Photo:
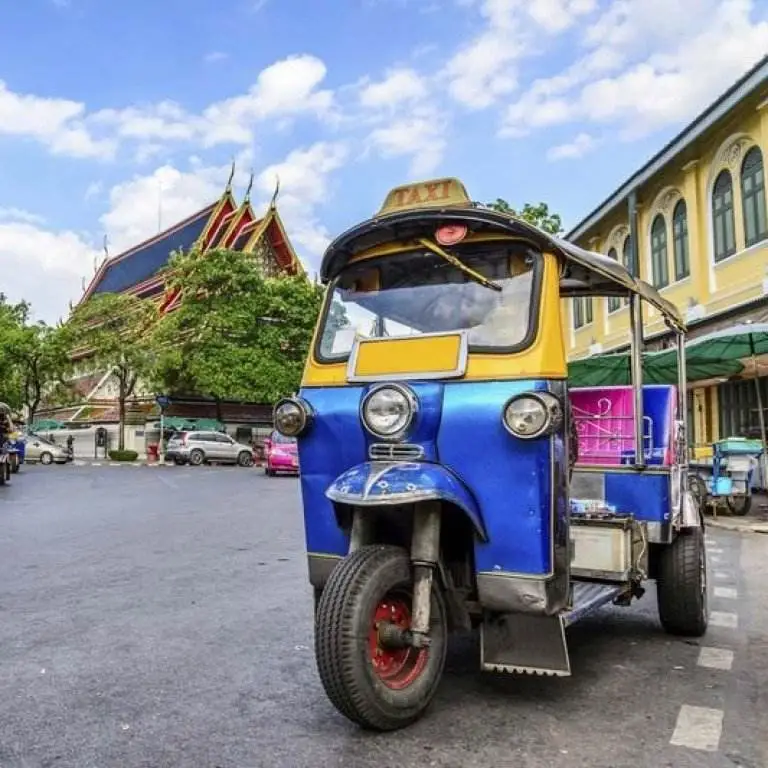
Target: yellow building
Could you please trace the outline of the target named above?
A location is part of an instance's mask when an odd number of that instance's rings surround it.
[[[568,234],[566,239],[621,261],[680,308],[689,323],[689,339],[744,320],[768,321],[768,221],[764,157],[768,149],[768,57],[764,58]],[[692,443],[703,448],[721,435],[755,434],[758,425],[754,380],[706,381],[689,393],[689,417],[692,428]],[[629,318],[626,304],[620,299],[569,299],[569,354],[572,359],[628,347]],[[648,349],[663,348],[671,338],[655,309],[645,307]],[[768,375],[761,377],[764,403],[768,404]]]

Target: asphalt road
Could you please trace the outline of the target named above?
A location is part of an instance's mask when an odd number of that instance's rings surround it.
[[[209,768],[306,767],[508,766],[517,768],[768,767],[768,536],[711,531],[715,622],[702,642],[667,637],[659,627],[652,593],[629,610],[609,608],[569,631],[574,677],[564,679],[495,676],[477,671],[477,647],[472,637],[457,638],[439,695],[427,717],[406,731],[387,735],[363,734],[336,713],[325,698],[315,671],[312,647],[312,605],[306,576],[297,480],[287,478],[268,479],[257,469],[27,466],[0,495],[0,768]]]

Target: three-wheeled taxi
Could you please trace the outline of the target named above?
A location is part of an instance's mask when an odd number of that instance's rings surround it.
[[[298,439],[309,578],[315,594],[315,652],[320,678],[329,698],[341,713],[363,727],[389,731],[412,723],[426,710],[441,680],[449,631],[479,626],[482,670],[567,676],[571,673],[565,628],[607,603],[624,606],[643,595],[645,582],[655,579],[661,624],[670,633],[700,637],[709,623],[703,521],[686,485],[684,322],[674,306],[615,261],[577,247],[512,216],[472,203],[460,181],[448,178],[392,189],[377,215],[342,234],[330,244],[322,262],[321,280],[329,286],[298,395],[275,404],[276,429]],[[633,386],[569,389],[564,338],[567,321],[564,297],[624,297],[631,326]],[[641,301],[678,336],[679,384],[642,386],[643,327]]]

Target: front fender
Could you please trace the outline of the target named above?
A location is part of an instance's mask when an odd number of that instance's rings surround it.
[[[354,506],[382,506],[413,503],[430,500],[442,500],[456,505],[468,516],[481,540],[487,542],[487,534],[480,510],[470,491],[458,477],[441,465],[424,462],[398,462],[370,461],[358,465],[344,472],[327,488],[325,495],[333,502]]]

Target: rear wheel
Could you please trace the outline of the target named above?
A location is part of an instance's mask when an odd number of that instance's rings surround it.
[[[205,457],[203,452],[199,449],[195,449],[191,451],[189,458],[189,463],[194,466],[198,466],[203,464]]]
[[[45,465],[50,465],[53,461],[53,455],[49,452],[45,451],[40,454],[40,462]]]
[[[10,460],[10,472],[14,474],[19,472],[20,464],[19,459],[17,455],[11,455]]]
[[[321,681],[330,700],[343,715],[365,728],[382,731],[394,730],[412,724],[425,712],[437,690],[445,662],[448,632],[445,604],[439,588],[433,584],[431,605],[430,646],[423,648],[399,647],[383,642],[382,634],[393,625],[401,630],[409,629],[412,598],[412,570],[407,552],[399,547],[375,545],[361,548],[347,557],[335,567],[317,602],[315,634],[316,660]]]
[[[671,544],[663,549],[660,556],[657,590],[659,616],[663,627],[670,634],[698,637],[703,635],[706,631],[709,619],[707,574],[704,529],[700,527],[682,531]]]

